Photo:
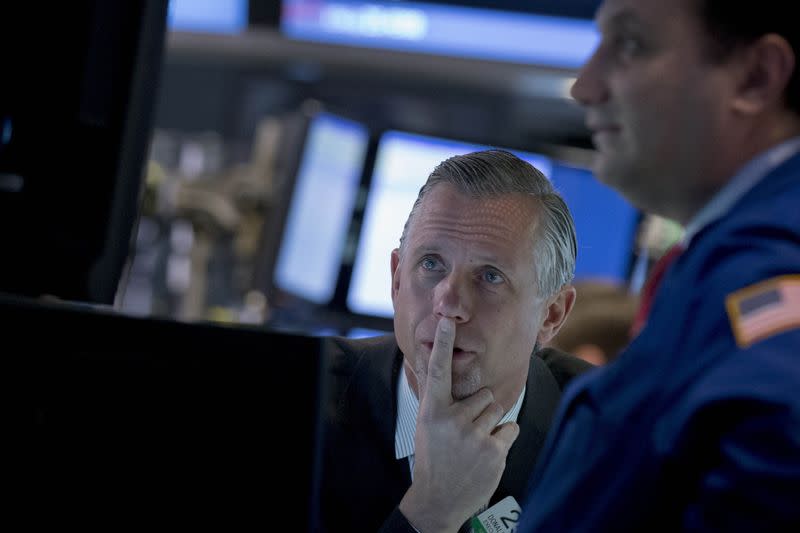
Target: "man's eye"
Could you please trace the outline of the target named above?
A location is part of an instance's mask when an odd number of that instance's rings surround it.
[[[503,276],[499,273],[493,270],[488,270],[483,273],[483,279],[491,284],[499,284],[505,281]]]
[[[627,35],[622,35],[615,39],[615,47],[618,54],[624,58],[630,58],[636,56],[641,52],[643,47],[640,39],[636,37]]]
[[[439,266],[439,262],[432,258],[424,258],[420,264],[423,269],[430,271],[437,270]]]

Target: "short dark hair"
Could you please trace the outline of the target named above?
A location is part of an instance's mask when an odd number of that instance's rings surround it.
[[[772,33],[782,36],[787,41],[794,51],[796,62],[794,70],[784,93],[787,107],[800,115],[800,47],[800,29],[796,17],[792,14],[794,3],[788,0],[760,0],[756,2],[749,0],[697,0],[701,22],[705,25],[710,42],[709,51],[713,60],[720,61],[729,57],[734,51],[755,41],[764,35]]]
[[[435,168],[422,188],[407,220],[400,239],[400,252],[402,256],[408,231],[426,193],[441,182],[454,185],[463,193],[476,198],[491,198],[503,194],[518,194],[527,195],[537,200],[542,208],[541,228],[534,237],[538,260],[536,266],[539,291],[546,296],[554,294],[563,286],[571,282],[574,276],[577,248],[574,222],[566,203],[543,173],[527,162],[504,150],[493,149],[454,156],[442,162]]]

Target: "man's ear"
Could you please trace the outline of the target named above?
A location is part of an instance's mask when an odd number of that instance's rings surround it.
[[[736,61],[741,67],[733,103],[734,109],[740,113],[750,115],[757,113],[774,106],[782,104],[786,88],[797,65],[797,59],[791,46],[784,38],[776,34],[766,34],[751,44],[746,46],[732,61]]]
[[[400,260],[399,249],[395,248],[391,253],[390,265],[391,271],[391,293],[393,304],[399,289],[400,277],[398,268]]]
[[[554,295],[550,297],[547,307],[544,314],[544,319],[539,331],[538,338],[539,345],[545,345],[556,335],[564,323],[574,305],[576,297],[576,289],[571,285],[567,285]]]

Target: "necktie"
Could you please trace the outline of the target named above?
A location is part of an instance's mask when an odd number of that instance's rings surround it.
[[[640,304],[632,325],[631,332],[631,338],[635,337],[645,326],[651,307],[659,286],[666,272],[670,266],[684,250],[682,243],[677,243],[668,249],[656,263],[653,268],[640,294]]]

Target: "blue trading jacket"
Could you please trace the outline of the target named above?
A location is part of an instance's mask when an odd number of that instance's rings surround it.
[[[579,377],[566,391],[528,491],[518,532],[683,531],[800,531],[800,313],[796,301],[783,303],[783,326],[748,345],[735,340],[735,324],[725,304],[742,289],[775,278],[797,284],[800,279],[800,155],[795,155],[759,182],[722,218],[703,229],[665,275],[644,330],[615,363]],[[760,302],[771,295],[757,286],[750,307],[766,309]],[[760,313],[769,323],[770,313]]]

